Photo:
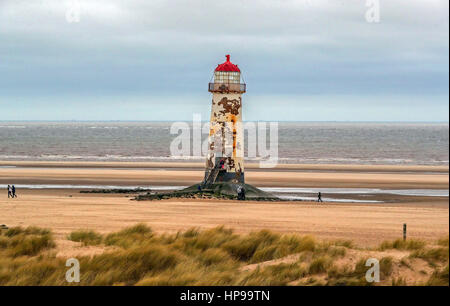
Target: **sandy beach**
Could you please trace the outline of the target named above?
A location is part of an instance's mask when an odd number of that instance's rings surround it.
[[[218,200],[169,200],[146,202],[131,201],[130,197],[113,195],[91,195],[81,194],[76,190],[53,190],[24,190],[18,199],[1,199],[2,214],[0,223],[5,223],[11,226],[26,226],[31,225],[50,228],[62,239],[73,230],[89,228],[104,233],[114,231],[141,222],[147,223],[157,232],[175,232],[193,227],[208,228],[223,225],[234,229],[238,232],[247,232],[262,229],[270,229],[281,232],[293,232],[312,235],[324,239],[350,239],[362,245],[375,245],[387,239],[401,238],[403,222],[408,224],[409,237],[431,240],[448,235],[449,219],[448,201],[432,201],[427,205],[417,205],[417,203],[387,204],[320,204],[313,202],[273,202],[267,203]]]
[[[132,201],[133,195],[91,194],[81,194],[79,189],[54,188],[50,189],[20,189],[18,199],[8,199],[5,194],[0,200],[1,213],[0,223],[10,226],[24,226],[33,225],[50,228],[62,239],[73,230],[87,228],[106,233],[141,222],[148,224],[157,232],[175,232],[193,227],[206,228],[222,225],[233,228],[238,232],[248,232],[265,228],[281,232],[293,232],[315,236],[322,239],[350,239],[362,245],[374,245],[384,240],[401,237],[403,223],[408,223],[408,237],[430,240],[449,234],[449,208],[448,197],[392,197],[388,203],[321,203],[302,201],[280,202],[244,202],[225,200],[194,200]],[[176,164],[169,165],[158,163],[88,163],[0,162],[0,184],[105,185],[133,186],[160,185],[188,185],[202,180],[201,164]],[[334,187],[359,188],[363,187],[393,189],[448,189],[448,167],[408,166],[365,166],[343,165],[282,165],[274,169],[254,169],[247,167],[246,177],[248,182],[258,187]],[[374,197],[385,200],[390,196],[381,194]]]

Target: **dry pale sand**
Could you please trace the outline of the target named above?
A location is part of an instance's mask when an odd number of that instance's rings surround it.
[[[390,204],[320,204],[308,202],[246,202],[219,200],[191,200],[133,201],[124,196],[81,194],[74,190],[23,190],[18,199],[8,199],[4,197],[0,199],[0,222],[12,226],[25,226],[32,225],[51,228],[61,240],[69,232],[78,229],[93,229],[103,233],[115,231],[140,222],[148,223],[156,232],[173,232],[193,227],[208,228],[220,225],[225,225],[239,232],[247,232],[262,229],[270,229],[281,232],[294,232],[313,235],[325,239],[351,239],[361,245],[374,245],[386,239],[395,239],[402,236],[402,223],[407,223],[409,237],[433,240],[449,234],[449,210],[447,201],[435,201],[427,205],[418,205],[414,203]]]
[[[366,204],[344,203],[340,204],[301,202],[245,202],[218,200],[173,200],[136,202],[123,195],[80,194],[78,190],[60,189],[21,189],[18,199],[7,199],[6,192],[0,199],[0,224],[11,226],[25,226],[32,225],[51,228],[60,240],[75,229],[93,229],[103,233],[116,231],[139,222],[148,223],[156,232],[173,232],[193,227],[206,228],[222,225],[233,228],[239,232],[247,232],[266,228],[281,232],[294,232],[313,235],[325,239],[350,239],[362,245],[374,245],[386,239],[395,239],[401,237],[403,223],[407,223],[409,237],[433,240],[449,234],[449,211],[448,198],[417,197],[405,198],[402,203]],[[88,185],[189,185],[201,181],[203,174],[198,164],[180,164],[144,163],[95,163],[79,162],[75,163],[47,162],[0,162],[0,184],[65,184]],[[353,187],[402,189],[407,188],[423,188],[449,189],[448,167],[410,166],[303,165],[290,165],[273,169],[253,169],[247,166],[246,181],[257,186],[286,187]]]

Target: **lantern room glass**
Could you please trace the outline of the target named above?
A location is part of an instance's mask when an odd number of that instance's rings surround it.
[[[230,84],[228,83],[239,84],[240,82],[240,72],[233,72],[219,71],[215,71],[214,74],[214,83],[223,83]]]

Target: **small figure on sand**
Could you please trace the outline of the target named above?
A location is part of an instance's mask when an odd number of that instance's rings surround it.
[[[318,194],[318,198],[317,202],[323,202],[322,199],[322,195],[320,191]]]
[[[240,186],[240,188],[239,186],[237,192],[238,194],[238,200],[245,200],[245,190],[244,188]]]
[[[8,185],[7,190],[8,188],[8,198],[17,198],[15,186],[14,185],[10,186],[12,185]]]

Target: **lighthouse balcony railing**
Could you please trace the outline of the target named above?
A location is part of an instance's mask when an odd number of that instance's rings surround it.
[[[228,92],[241,93],[245,93],[246,91],[246,84],[238,83],[209,83],[209,88],[207,89],[211,92],[228,93]]]

